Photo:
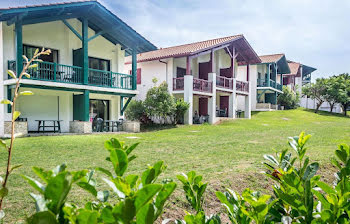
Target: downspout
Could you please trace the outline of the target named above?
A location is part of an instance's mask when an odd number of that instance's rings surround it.
[[[166,83],[169,84],[168,81],[168,62],[163,61],[159,60],[160,63],[164,63],[166,66]]]

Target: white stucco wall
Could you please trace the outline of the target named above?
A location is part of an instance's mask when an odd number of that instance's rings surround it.
[[[251,110],[254,111],[256,110],[257,96],[257,77],[258,69],[263,70],[260,65],[249,65],[249,79],[251,87]],[[247,70],[247,66],[245,65],[243,66],[238,66],[237,75],[237,80],[246,81]],[[237,99],[237,109],[242,110],[244,110],[245,106],[245,97],[243,96],[238,96]]]

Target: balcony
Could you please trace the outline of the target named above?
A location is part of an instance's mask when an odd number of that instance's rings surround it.
[[[216,76],[216,86],[220,88],[228,89],[232,90],[233,88],[233,78],[229,78],[222,76]]]
[[[214,84],[210,81],[202,79],[193,78],[193,91],[203,92],[208,93],[212,93],[212,84]],[[183,91],[184,89],[184,78],[182,77],[180,78],[173,78],[173,91]]]
[[[30,79],[35,80],[56,82],[74,84],[84,84],[83,81],[84,80],[82,67],[61,64],[49,62],[34,62],[39,65],[34,69],[30,69],[26,72],[31,75]],[[125,74],[108,71],[92,69],[88,68],[88,85],[101,87],[105,87],[121,89],[132,90],[132,75]],[[16,61],[8,61],[8,68],[11,70],[16,71]]]
[[[241,81],[236,80],[236,91],[244,92],[248,93],[249,91],[249,82]]]
[[[268,81],[267,79],[257,79],[257,87],[270,87],[280,90],[282,90],[282,85],[278,83],[274,80],[269,79],[271,80]]]

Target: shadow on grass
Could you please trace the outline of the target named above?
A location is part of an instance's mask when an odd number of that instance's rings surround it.
[[[142,124],[141,127],[141,132],[150,132],[155,131],[171,129],[176,128],[178,127],[174,124]]]
[[[345,116],[343,114],[331,112],[318,110],[320,111],[317,112],[318,115],[327,116],[341,117],[345,117],[350,118],[350,117],[349,113],[347,116]],[[304,111],[311,112],[315,113],[315,110],[313,109],[299,108]]]

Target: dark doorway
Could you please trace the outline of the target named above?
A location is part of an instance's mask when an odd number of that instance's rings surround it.
[[[229,96],[220,96],[220,114],[218,114],[222,117],[228,117],[228,113],[229,101]]]
[[[90,119],[93,120],[98,119],[96,118],[101,118],[104,120],[108,120],[109,118],[109,101],[107,100],[101,100],[91,99],[90,102],[89,107],[89,111]]]
[[[212,72],[211,71],[210,64],[210,62],[205,62],[207,63],[199,63],[199,78],[201,79],[208,80],[208,73]]]
[[[204,116],[208,115],[208,98],[199,98],[199,114],[200,116]]]

